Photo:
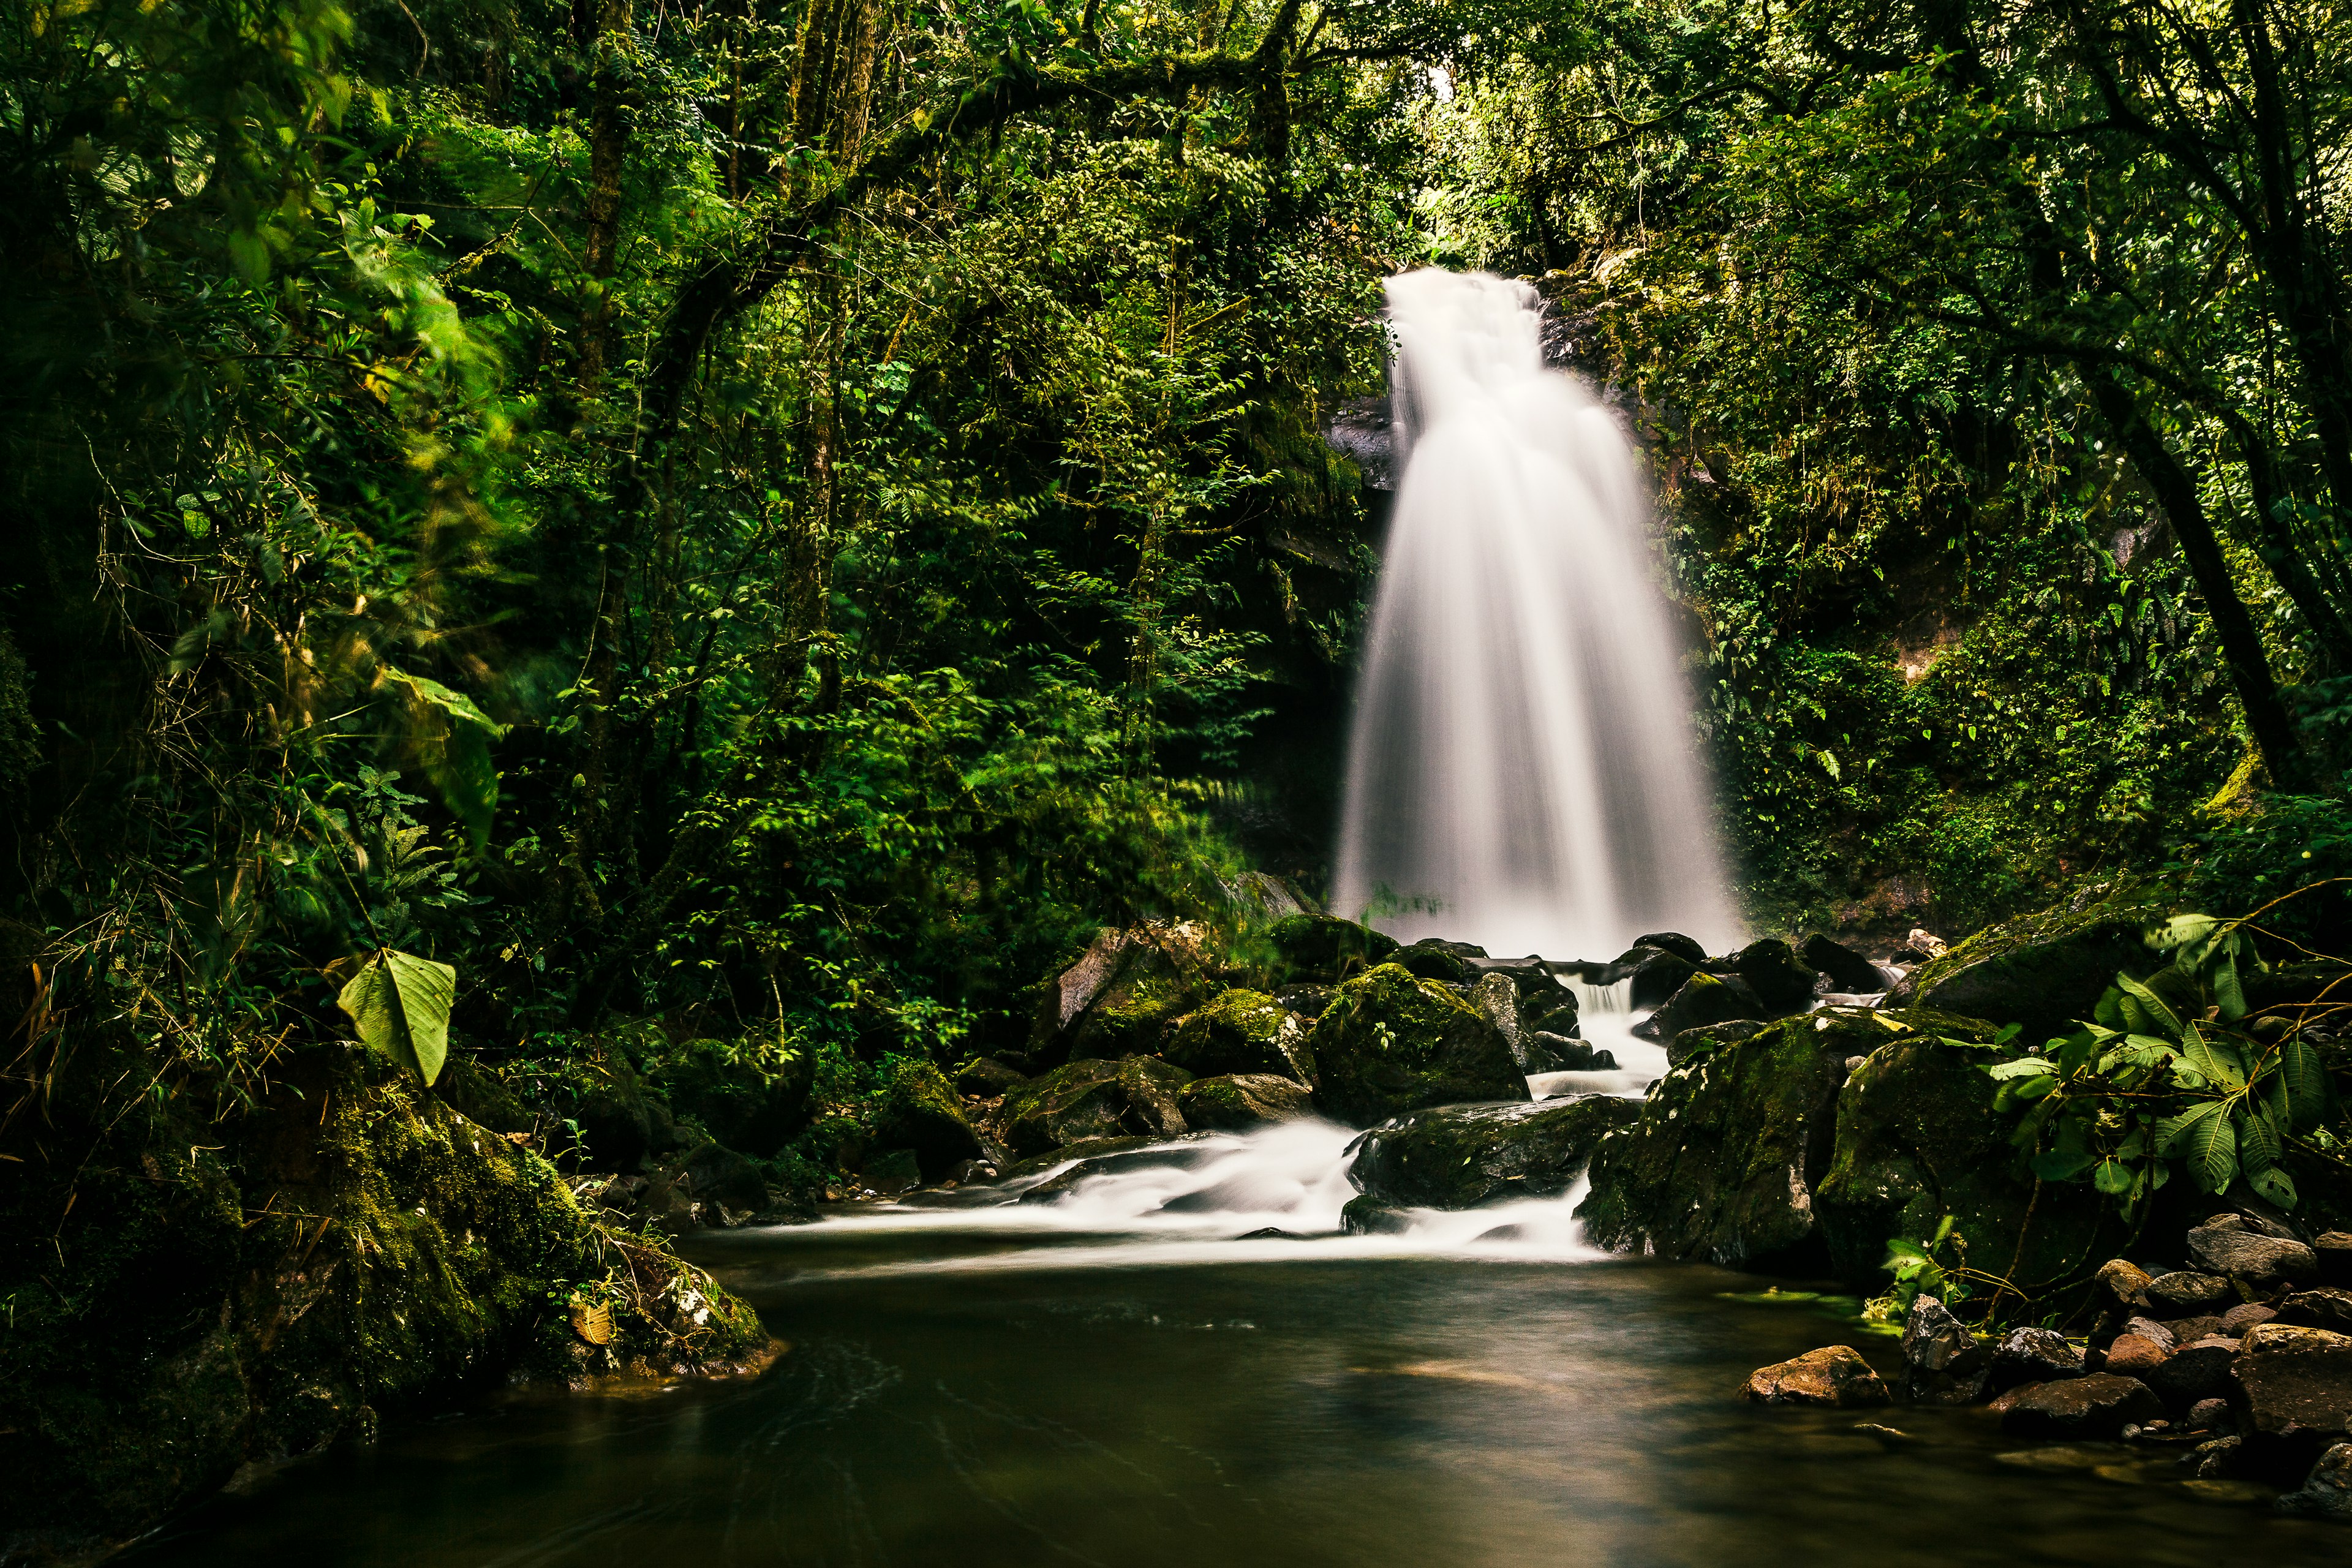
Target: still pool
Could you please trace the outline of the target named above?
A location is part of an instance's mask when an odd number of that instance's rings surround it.
[[[1758,1281],[1710,1269],[1540,1250],[1087,1234],[1003,1211],[736,1232],[698,1241],[694,1255],[753,1302],[792,1349],[761,1378],[614,1397],[504,1401],[282,1470],[254,1494],[209,1504],[134,1553],[142,1568],[291,1563],[414,1568],[778,1564],[1150,1568],[1444,1568],[1501,1565],[2189,1564],[2343,1563],[2352,1531],[2194,1496],[2176,1468],[2122,1448],[2024,1450],[1981,1412],[1898,1409],[1861,1414],[1755,1409],[1734,1398],[1749,1369],[1852,1334],[1817,1304],[1739,1301]],[[1854,1340],[1887,1371],[1890,1342]]]

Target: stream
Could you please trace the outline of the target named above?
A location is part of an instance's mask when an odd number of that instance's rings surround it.
[[[1318,1121],[1146,1151],[1044,1203],[986,1188],[893,1205],[839,1205],[817,1224],[700,1234],[685,1249],[752,1302],[792,1348],[761,1378],[592,1397],[488,1397],[475,1409],[282,1469],[247,1495],[216,1499],[131,1554],[143,1568],[299,1563],[391,1568],[549,1568],[644,1563],[1301,1568],[1318,1565],[2075,1563],[2340,1563],[2342,1530],[2198,1496],[2170,1462],[2116,1445],[2043,1448],[2005,1438],[1983,1410],[1800,1411],[1743,1405],[1735,1393],[1750,1369],[1833,1341],[1856,1342],[1892,1377],[1895,1342],[1854,1336],[1848,1302],[1811,1299],[1748,1275],[1595,1254],[1577,1240],[1570,1196],[1422,1218],[1402,1237],[1335,1237],[1349,1131]],[[1659,1063],[1612,1027],[1623,1075],[1535,1086],[1635,1092]]]

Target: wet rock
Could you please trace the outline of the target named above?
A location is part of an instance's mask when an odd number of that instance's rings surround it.
[[[1308,1043],[1318,1066],[1317,1103],[1326,1113],[1352,1125],[1366,1126],[1412,1110],[1441,1104],[1528,1100],[1527,1084],[1501,1033],[1485,1016],[1442,984],[1415,976],[1399,964],[1382,964],[1343,984],[1313,1030]]]
[[[2276,1506],[2281,1512],[2352,1520],[2352,1443],[2338,1443],[2328,1447],[2310,1472],[2300,1490],[2278,1498]]]
[[[2218,1331],[2233,1338],[2242,1337],[2252,1329],[2280,1316],[2277,1310],[2261,1302],[2245,1302],[2233,1307],[2220,1318]],[[2313,1326],[2335,1327],[2329,1324],[2317,1324]]]
[[[2112,1310],[2127,1310],[2137,1300],[2152,1279],[2150,1275],[2127,1260],[2113,1259],[2103,1266],[2097,1273],[2095,1284],[2106,1305]]]
[[[1400,948],[1382,962],[1401,966],[1419,978],[1466,988],[1475,984],[1480,976],[1480,968],[1470,961],[1488,956],[1481,947],[1427,937],[1409,946]]]
[[[1988,1385],[1989,1353],[1972,1332],[1953,1315],[1938,1299],[1923,1293],[1915,1297],[1906,1318],[1902,1347],[1906,1363],[1904,1392],[1906,1399],[1916,1404],[1963,1405],[1977,1403]]]
[[[2183,1424],[2189,1431],[2210,1431],[2229,1426],[2231,1418],[2230,1406],[2226,1399],[2221,1397],[2208,1397],[2196,1401],[2183,1419]]]
[[[924,1182],[940,1180],[957,1163],[986,1153],[959,1097],[938,1069],[927,1062],[901,1063],[889,1079],[884,1105],[874,1120],[873,1142],[877,1148],[906,1148],[913,1150]]]
[[[2143,1289],[2139,1300],[2144,1303],[2149,1315],[2160,1319],[2186,1318],[2221,1309],[2239,1300],[2237,1295],[2225,1278],[2193,1270],[2177,1270],[2155,1277]]]
[[[1799,957],[1795,950],[1785,941],[1769,938],[1757,941],[1729,956],[1727,969],[1745,982],[1775,1016],[1802,1010],[1813,1002],[1820,975]]]
[[[1084,1140],[1118,1136],[1174,1137],[1188,1130],[1175,1097],[1192,1075],[1154,1058],[1129,1058],[1115,1061],[1086,1060],[1072,1062],[1008,1090],[991,1123],[1001,1142],[1016,1155],[1034,1155]]]
[[[1043,1065],[1079,1059],[1112,1059],[1158,1049],[1170,1025],[1216,995],[1218,962],[1203,928],[1186,922],[1150,921],[1125,930],[1105,928],[1077,961],[1035,990],[1027,1059]]]
[[[1025,1080],[1025,1075],[1003,1063],[986,1058],[975,1058],[958,1068],[955,1080],[958,1092],[967,1098],[991,1100],[998,1098],[1013,1086]]]
[[[1540,1031],[1529,1039],[1523,1058],[1526,1072],[1578,1071],[1616,1071],[1620,1067],[1612,1052],[1600,1048],[1584,1040]]]
[[[1503,1034],[1522,1073],[1567,1069],[1553,1063],[1559,1053],[1552,1043],[1572,1036],[1578,1025],[1575,995],[1538,963],[1513,969],[1490,969],[1482,974],[1471,990],[1471,1002]]]
[[[1009,1162],[1000,1168],[1002,1177],[1009,1182],[1033,1176],[1077,1161],[1095,1159],[1110,1154],[1149,1150],[1164,1150],[1170,1142],[1162,1137],[1124,1135],[1079,1140],[1045,1152]]]
[[[1601,1094],[1520,1104],[1448,1107],[1424,1110],[1382,1124],[1359,1139],[1348,1175],[1360,1190],[1393,1205],[1460,1209],[1486,1203],[1565,1193],[1580,1174],[1606,1132],[1639,1120],[1640,1107],[1633,1101]]]
[[[1232,988],[1177,1022],[1170,1039],[1158,1054],[1187,1072],[1202,1078],[1233,1075],[1275,1075],[1311,1083],[1316,1067],[1307,1042],[1307,1029],[1271,994]]]
[[[2223,1317],[2217,1315],[2202,1315],[2197,1317],[2177,1320],[2166,1325],[2176,1348],[2200,1339],[2221,1335],[2233,1339],[2239,1337],[2239,1332],[2230,1332],[2225,1330]]]
[[[1696,964],[1679,955],[1653,950],[1634,949],[1631,965],[1621,958],[1616,977],[1629,984],[1629,1005],[1637,1010],[1656,1007],[1669,999],[1697,970]]]
[[[1285,987],[1275,993],[1276,999],[1286,1010],[1310,1021],[1317,1018],[1326,1010],[1336,993],[1332,986],[1315,984],[1302,984]]]
[[[1271,1074],[1242,1074],[1198,1079],[1177,1092],[1178,1108],[1188,1126],[1197,1129],[1237,1130],[1311,1117],[1311,1089],[1291,1079]]]
[[[2352,1288],[2352,1233],[2332,1231],[2317,1236],[2312,1244],[2319,1269],[2319,1278],[2327,1284]]]
[[[2003,1396],[2007,1403],[2001,1415],[2002,1430],[2012,1435],[2079,1440],[2117,1437],[2126,1424],[2142,1424],[2164,1416],[2164,1407],[2154,1393],[2135,1378],[2107,1373],[2095,1373],[2077,1378],[2026,1386]]]
[[[1173,1142],[1134,1140],[1093,1142],[1069,1147],[1063,1155],[1084,1153],[1046,1180],[1023,1191],[1020,1203],[1042,1205],[1056,1202],[1084,1181],[1153,1169],[1193,1170],[1221,1156],[1223,1150],[1202,1135],[1192,1135]],[[1014,1173],[1031,1173],[1017,1167]],[[1116,1142],[1129,1146],[1110,1147]]]
[[[2199,1226],[2188,1233],[2188,1248],[2191,1260],[2209,1272],[2242,1278],[2259,1283],[2279,1280],[2305,1280],[2317,1277],[2317,1260],[2312,1249],[2299,1242],[2248,1230],[2234,1214]]]
[[[2051,1329],[2025,1326],[2012,1331],[1992,1354],[1988,1385],[1998,1393],[2027,1384],[2059,1381],[2084,1374],[2084,1351]]]
[[[2201,1480],[2221,1480],[2234,1478],[2239,1474],[2245,1446],[2242,1437],[2231,1436],[2214,1439],[2200,1446],[2194,1452],[2196,1474]]]
[[[2296,1292],[2286,1297],[2272,1315],[2280,1322],[2296,1326],[2314,1327],[2352,1335],[2352,1291],[2333,1288],[2322,1288]]]
[[[1721,977],[1696,971],[1665,1004],[1632,1031],[1635,1037],[1652,1040],[1666,1040],[1685,1030],[1740,1019],[1767,1019],[1784,1010],[1769,1007],[1748,983],[1738,975]]]
[[[1864,1358],[1851,1347],[1840,1345],[1815,1350],[1783,1363],[1761,1368],[1751,1374],[1740,1392],[1743,1398],[1756,1403],[1842,1408],[1872,1408],[1892,1403],[1886,1386]]]
[[[1684,1030],[1667,1038],[1665,1047],[1669,1067],[1677,1067],[1723,1047],[1748,1038],[1771,1026],[1766,1021],[1738,1020]]]
[[[1411,1227],[1410,1215],[1368,1193],[1351,1200],[1343,1207],[1341,1217],[1342,1233],[1350,1236],[1402,1234]]]
[[[2352,1336],[2273,1322],[2255,1327],[2244,1338],[2232,1369],[2236,1387],[2231,1395],[2242,1431],[2267,1435],[2281,1434],[2296,1426],[2318,1433],[2343,1433],[2352,1411]]]
[[[2225,1398],[2231,1387],[2231,1368],[2240,1350],[2240,1341],[2217,1335],[2184,1341],[2160,1364],[2139,1375],[2176,1415],[2184,1415],[2202,1402]]]
[[[2103,1354],[2101,1368],[2103,1372],[2132,1377],[2141,1377],[2164,1363],[2171,1352],[2168,1345],[2137,1334],[2126,1333],[2110,1344]]]
[[[1706,955],[1702,945],[1693,939],[1679,933],[1668,932],[1656,932],[1638,936],[1633,945],[1637,948],[1650,948],[1679,957],[1694,965],[1704,963]]]
[[[2078,1019],[2088,1019],[2118,971],[2147,974],[2161,963],[2143,941],[2143,930],[2166,913],[2158,908],[2100,904],[2081,910],[2063,905],[1981,931],[1924,964],[1892,989],[1887,1001],[1894,1005],[1921,1005],[1999,1023],[2021,1023],[2030,1041],[2064,1032]]]
[[[1820,933],[1809,936],[1797,954],[1806,965],[1828,977],[1834,991],[1846,994],[1860,994],[1885,992],[1890,984],[1876,965],[1862,954]]]

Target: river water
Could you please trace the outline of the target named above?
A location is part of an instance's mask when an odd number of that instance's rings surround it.
[[[347,1564],[375,1568],[567,1568],[756,1564],[1016,1568],[1059,1563],[1118,1568],[1452,1568],[1585,1565],[2183,1564],[2341,1563],[2352,1532],[2196,1495],[2176,1467],[2119,1447],[2038,1448],[2004,1438],[1982,1411],[1818,1412],[1753,1408],[1735,1397],[1750,1369],[1828,1342],[1854,1342],[1891,1374],[1893,1342],[1855,1334],[1849,1304],[1780,1294],[1751,1276],[1593,1254],[1577,1240],[1570,1197],[1425,1219],[1403,1237],[1334,1237],[1349,1131],[1306,1122],[1251,1136],[1202,1138],[1093,1178],[1049,1203],[964,1192],[919,1206],[845,1205],[818,1224],[700,1236],[686,1250],[752,1302],[791,1349],[757,1380],[642,1388],[627,1397],[486,1398],[471,1411],[283,1469],[253,1494],[213,1502],[133,1554],[143,1568]],[[1638,1055],[1619,1083],[1538,1082],[1564,1089],[1633,1087],[1650,1064]]]

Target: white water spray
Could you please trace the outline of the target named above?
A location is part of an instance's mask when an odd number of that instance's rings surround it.
[[[1544,368],[1533,289],[1492,276],[1427,269],[1390,279],[1386,291],[1399,349],[1392,394],[1403,471],[1371,622],[1350,748],[1334,910],[1373,913],[1373,924],[1407,942],[1432,935],[1475,942],[1496,953],[1602,959],[1644,931],[1677,930],[1722,952],[1738,940],[1682,680],[1646,539],[1646,506],[1627,444],[1610,413],[1569,378]]]

